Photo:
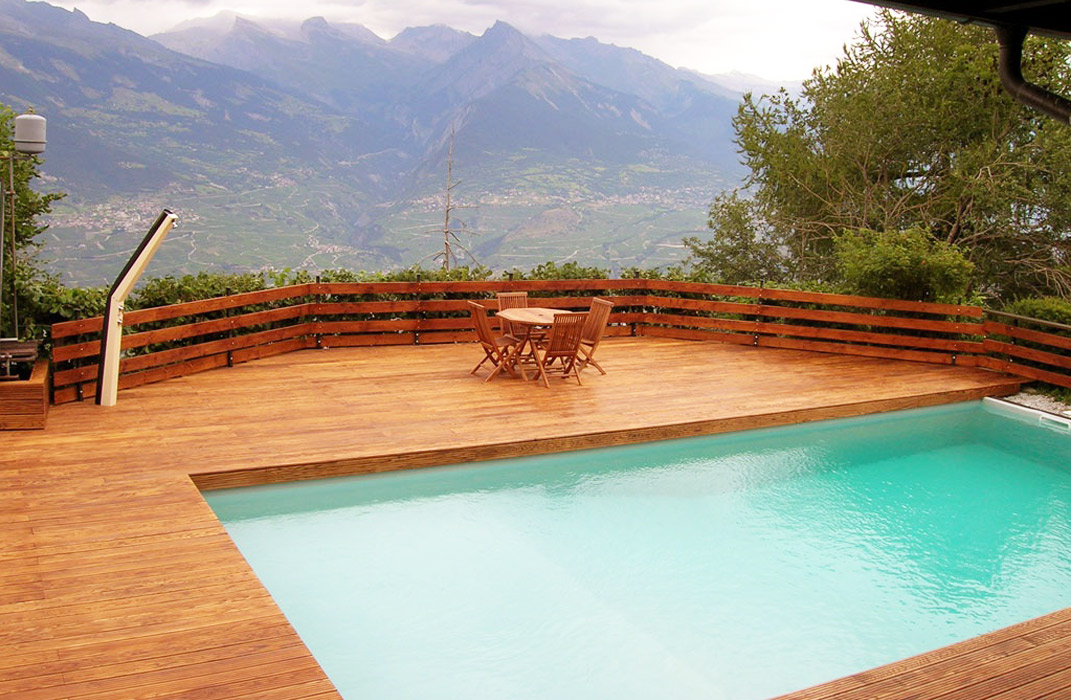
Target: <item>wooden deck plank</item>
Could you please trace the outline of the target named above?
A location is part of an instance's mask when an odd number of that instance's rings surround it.
[[[474,346],[369,347],[303,351],[124,391],[113,409],[75,403],[54,408],[44,431],[0,433],[0,642],[0,694],[23,698],[260,698],[264,700],[324,700],[338,696],[202,499],[191,478],[208,487],[400,468],[765,426],[1013,393],[1019,381],[978,369],[655,338],[613,338],[599,348],[608,376],[585,372],[583,386],[557,381],[552,388],[505,378],[487,384],[467,373],[480,354]],[[1071,611],[1063,611],[981,638],[796,694],[797,700],[840,697],[926,697],[930,691],[1012,700],[1071,688],[1071,672],[1059,663],[1070,650]]]
[[[950,678],[963,685],[962,670],[976,667],[984,667],[1019,653],[1029,653],[1047,640],[1063,639],[1071,634],[1071,610],[1065,610],[1055,614],[1038,618],[954,645],[829,682],[809,689],[784,696],[796,700],[828,700],[834,698],[870,698],[885,684],[895,684],[902,697],[930,697],[915,691],[931,683]]]

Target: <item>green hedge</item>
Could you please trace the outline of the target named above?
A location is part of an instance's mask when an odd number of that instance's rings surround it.
[[[1041,297],[1039,298],[1026,298],[1015,301],[1005,306],[1002,310],[1008,313],[1071,326],[1071,302],[1057,297]]]

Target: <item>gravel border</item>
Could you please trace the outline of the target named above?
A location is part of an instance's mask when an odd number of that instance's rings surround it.
[[[1002,398],[1012,403],[1066,417],[1071,417],[1071,405],[1067,404],[1044,395],[1032,392],[1021,392],[1017,394]]]

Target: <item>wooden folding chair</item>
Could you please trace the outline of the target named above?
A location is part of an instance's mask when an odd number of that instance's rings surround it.
[[[582,331],[588,315],[587,313],[556,314],[545,345],[538,349],[536,366],[545,386],[550,387],[546,371],[555,360],[561,360],[561,368],[563,380],[572,374],[581,385],[577,358]]]
[[[499,311],[509,308],[526,308],[528,305],[528,296],[527,292],[496,292]],[[503,319],[499,319],[500,329],[504,335],[519,339],[523,334],[514,329],[511,323]]]
[[[607,300],[599,298],[593,298],[581,336],[579,352],[580,372],[590,364],[595,367],[601,374],[606,375],[605,370],[594,360],[593,356],[603,337],[610,313],[614,304]]]
[[[485,307],[469,300],[468,304],[479,342],[485,354],[484,358],[471,370],[470,374],[475,374],[484,363],[491,361],[493,369],[484,381],[488,381],[504,369],[510,374],[515,376],[510,364],[512,351],[516,348],[517,340],[509,336],[495,336],[491,328]]]

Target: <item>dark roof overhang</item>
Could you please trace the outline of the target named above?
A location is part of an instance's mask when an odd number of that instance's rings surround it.
[[[856,0],[869,4],[938,16],[965,23],[976,23],[992,27],[1005,26],[1023,27],[1034,33],[1067,39],[1071,39],[1071,0]]]
[[[1021,66],[1023,43],[1028,32],[1071,40],[1071,0],[855,0],[874,5],[932,15],[965,23],[980,24],[994,28],[1000,47],[999,73],[1003,85],[1014,98],[1065,123],[1071,123],[1071,101],[1027,81],[1022,77]]]

